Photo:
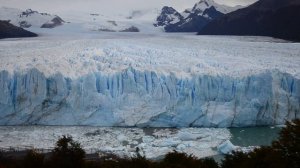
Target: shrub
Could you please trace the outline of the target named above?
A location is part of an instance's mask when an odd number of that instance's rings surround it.
[[[41,154],[34,150],[30,150],[30,152],[29,150],[24,158],[23,164],[25,168],[39,168],[43,167],[45,155]]]
[[[280,133],[280,136],[278,140],[273,142],[272,146],[276,151],[280,152],[284,160],[286,161],[287,167],[292,168],[299,168],[300,166],[300,121],[299,119],[291,122],[287,122],[285,129],[284,127]]]
[[[271,147],[262,147],[253,151],[249,153],[235,152],[229,155],[226,155],[222,163],[222,168],[270,168],[300,168],[300,119],[289,122],[286,123],[286,127],[281,130],[280,135],[278,140],[273,142]]]
[[[201,168],[219,168],[219,166],[217,162],[212,158],[203,158],[205,159],[200,159],[202,163],[201,164]]]
[[[73,140],[71,136],[64,136],[58,140],[56,144],[56,146],[52,152],[52,155],[50,159],[50,164],[55,167],[58,168],[79,168],[83,167],[84,162],[85,152],[81,147],[79,143],[74,141]]]
[[[226,155],[224,160],[222,162],[221,167],[224,168],[243,168],[247,166],[247,164],[245,164],[248,158],[248,155],[242,152],[233,152],[232,154],[228,155]]]
[[[148,160],[144,157],[139,156],[137,157],[121,159],[118,161],[118,165],[123,168],[149,168],[153,167],[152,162]]]
[[[180,153],[176,151],[167,154],[160,164],[160,167],[173,168],[218,168],[218,164],[212,159],[207,159],[209,158],[203,159],[199,159],[191,155],[189,155],[185,153]]]

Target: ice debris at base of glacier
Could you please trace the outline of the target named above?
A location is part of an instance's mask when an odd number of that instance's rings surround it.
[[[230,154],[235,151],[238,152],[248,153],[252,151],[257,148],[260,148],[257,146],[250,146],[246,147],[236,146],[231,143],[230,140],[225,140],[227,141],[222,142],[217,148],[220,153],[223,154]]]
[[[229,140],[226,140],[217,147],[218,151],[223,154],[229,154],[233,151],[235,151],[237,147],[232,144]]]
[[[140,154],[150,159],[155,159],[161,157],[174,150],[191,154],[197,157],[205,157],[219,154],[216,149],[222,142],[230,139],[231,135],[228,129],[220,128],[195,128],[173,129],[155,129],[123,128],[119,128],[79,127],[78,126],[72,127],[44,126],[35,126],[21,127],[23,126],[6,127],[2,126],[0,129],[0,148],[10,148],[10,147],[22,149],[23,148],[33,147],[39,149],[52,149],[54,146],[56,141],[63,135],[70,135],[83,146],[87,153],[103,152],[116,154],[120,156],[132,156],[136,155],[136,147],[140,149]],[[187,137],[183,137],[183,135],[187,135]]]
[[[10,40],[0,41],[0,125],[78,125],[111,126],[166,127],[236,127],[284,124],[288,120],[300,117],[300,44],[294,43],[273,43],[259,37],[248,40],[244,37],[225,37],[181,35],[177,34],[171,35],[122,35],[118,34],[111,37],[107,36],[84,39],[42,37],[34,39]]]

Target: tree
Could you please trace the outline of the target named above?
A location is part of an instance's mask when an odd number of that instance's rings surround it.
[[[246,168],[247,164],[246,163],[248,159],[248,155],[242,152],[233,152],[232,154],[226,155],[224,161],[223,159],[221,167],[224,168]]]
[[[300,120],[298,119],[291,122],[286,122],[286,127],[281,130],[279,139],[276,141],[274,141],[272,145],[274,149],[275,150],[281,153],[281,155],[286,162],[288,168],[299,168],[300,166]]]
[[[43,154],[41,154],[34,150],[30,150],[30,152],[29,150],[24,158],[24,160],[23,164],[25,168],[39,168],[43,167],[45,155]]]
[[[56,143],[56,146],[52,152],[51,160],[51,164],[55,167],[60,168],[79,168],[83,167],[84,162],[85,152],[81,147],[80,143],[74,141],[72,137],[70,136],[63,136],[63,137],[59,139]]]
[[[287,122],[286,127],[281,130],[279,134],[279,140],[273,141],[272,146],[259,148],[249,153],[238,152],[234,152],[230,155],[226,155],[222,163],[222,168],[241,168],[239,167],[248,168],[274,168],[272,167],[281,168],[300,168],[300,119],[291,122]]]
[[[185,153],[182,153],[175,151],[171,153],[168,153],[162,161],[160,165],[161,167],[174,168],[217,168],[219,167],[217,163],[212,159],[207,158],[201,159],[199,159],[193,156],[194,155],[189,155]]]

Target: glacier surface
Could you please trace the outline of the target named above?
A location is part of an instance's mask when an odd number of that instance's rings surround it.
[[[283,124],[287,120],[300,117],[300,44],[295,43],[273,42],[268,38],[257,38],[223,37],[205,36],[197,37],[190,35],[141,35],[127,34],[120,36],[115,35],[95,37],[80,40],[71,38],[59,39],[52,37],[41,37],[36,39],[18,40],[0,40],[0,125],[78,125],[111,126],[166,127],[235,127]]]

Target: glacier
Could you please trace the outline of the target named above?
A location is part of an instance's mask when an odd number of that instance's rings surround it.
[[[287,120],[299,118],[300,112],[300,81],[289,74],[274,70],[241,78],[236,78],[225,76],[196,75],[189,78],[178,78],[174,75],[160,75],[150,71],[140,71],[130,68],[118,73],[110,75],[99,73],[86,75],[74,80],[65,77],[60,73],[47,77],[37,69],[32,69],[23,74],[17,73],[11,75],[6,71],[0,71],[0,125],[83,125],[106,126],[127,126],[150,127],[230,127],[253,126],[282,124]]]
[[[295,118],[300,118],[300,71],[299,44],[271,41],[267,38],[247,37],[219,37],[209,36],[197,37],[188,34],[160,35],[140,35],[126,34],[106,35],[108,34],[79,40],[70,38],[60,39],[56,37],[40,37],[35,39],[9,40],[0,40],[0,125],[75,125],[135,127],[238,127],[272,125],[279,125]]]

